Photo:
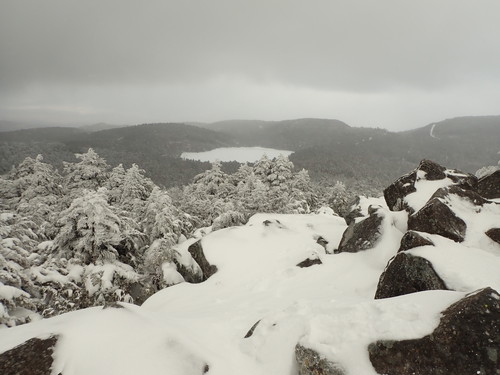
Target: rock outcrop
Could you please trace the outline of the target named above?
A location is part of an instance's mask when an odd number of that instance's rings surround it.
[[[399,252],[388,265],[386,269],[382,274],[378,282],[375,299],[387,298],[428,290],[448,290],[444,282],[436,272],[430,262],[424,258],[412,255],[405,252]]]
[[[308,258],[303,261],[299,262],[296,266],[300,267],[301,268],[305,268],[310,267],[314,265],[318,265],[322,264],[322,262],[319,258],[315,257],[317,258]]]
[[[423,246],[434,245],[434,243],[417,232],[412,230],[408,230],[402,238],[400,243],[400,247],[398,251],[399,252],[405,251],[414,248]]]
[[[494,241],[500,244],[500,228],[492,228],[485,232],[486,235]]]
[[[5,375],[50,375],[53,361],[53,351],[58,339],[57,336],[52,336],[46,339],[33,338],[12,349],[0,354],[0,374]]]
[[[430,200],[423,208],[409,217],[408,222],[408,229],[415,231],[426,232],[432,234],[436,234],[450,239],[456,242],[463,242],[467,227],[465,222],[455,214],[451,208],[439,198],[435,197]]]
[[[468,375],[472,374],[487,375],[500,375],[500,318],[500,294],[489,287],[469,295],[452,305],[443,312],[439,325],[431,334],[420,339],[397,341],[378,341],[368,346],[370,360],[377,373],[389,375],[413,375],[417,374],[434,375]]]
[[[500,170],[496,171],[483,177],[478,181],[478,185],[477,190],[479,194],[485,198],[489,199],[493,199],[500,198]]]
[[[344,369],[340,366],[326,359],[321,356],[315,351],[311,349],[305,347],[299,344],[297,344],[295,348],[295,355],[296,361],[298,365],[298,375],[345,375],[346,373]]]
[[[477,206],[481,206],[489,202],[473,190],[468,190],[456,185],[447,187],[438,189],[432,196],[429,200],[430,202],[434,198],[438,198],[442,200],[449,200],[451,196],[455,196],[464,199],[468,201],[472,204]]]
[[[420,163],[418,167],[410,173],[403,176],[398,179],[384,190],[384,197],[390,210],[397,211],[406,210],[413,214],[413,208],[409,206],[405,200],[405,197],[412,193],[416,192],[415,183],[420,179],[424,179],[428,181],[433,181],[442,180],[448,178],[454,184],[465,190],[476,190],[478,183],[477,178],[473,175],[455,170],[448,170],[444,167],[432,161],[424,159]]]
[[[202,247],[201,240],[199,240],[191,245],[188,249],[189,252],[193,258],[201,268],[203,276],[202,277],[202,281],[206,280],[215,273],[217,272],[217,268],[215,265],[211,265],[206,258]]]
[[[347,252],[353,253],[373,248],[381,235],[380,229],[383,219],[383,214],[376,208],[372,208],[370,211],[370,216],[358,222],[352,222],[344,233],[336,253]]]

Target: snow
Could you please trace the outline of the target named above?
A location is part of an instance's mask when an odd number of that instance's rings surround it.
[[[281,155],[287,156],[291,155],[294,151],[271,149],[272,148],[252,147],[225,147],[223,148],[217,148],[210,151],[200,152],[185,152],[181,154],[181,158],[191,160],[195,160],[209,162],[213,162],[217,161],[226,162],[235,161],[241,163],[258,161],[262,156],[266,155],[270,160]]]
[[[167,285],[174,285],[180,283],[184,281],[184,279],[181,274],[177,271],[175,264],[168,262],[166,262],[162,264],[162,268],[163,278]]]
[[[369,344],[379,340],[399,340],[419,338],[431,333],[438,325],[441,311],[464,296],[463,293],[440,291],[427,291],[388,299],[350,303],[335,302],[331,308],[326,307],[324,313],[314,316],[310,321],[307,333],[299,342],[303,345],[316,350],[326,358],[339,364],[348,370],[350,374],[377,375],[370,363],[366,349]]]
[[[17,288],[8,285],[4,285],[0,280],[0,300],[4,300],[9,301],[13,300],[15,298],[24,297],[28,298],[29,294]]]
[[[438,139],[441,139],[434,135],[434,131],[437,124],[432,124],[430,132],[430,136],[433,138]]]
[[[447,178],[439,180],[426,180],[425,177],[426,172],[418,170],[417,175],[417,179],[414,185],[416,191],[407,195],[404,199],[408,206],[412,208],[415,212],[419,210],[425,206],[428,201],[432,196],[438,189],[450,186],[455,184],[451,179]]]
[[[469,292],[489,286],[496,290],[500,290],[500,251],[497,256],[480,249],[468,247],[451,241],[442,240],[438,248],[431,246],[425,246],[407,251],[413,255],[422,257],[430,261],[438,274],[443,280],[448,288],[457,291]]]
[[[207,363],[210,375],[290,375],[298,373],[294,353],[295,344],[300,343],[319,352],[322,356],[338,363],[351,374],[374,375],[366,349],[371,342],[382,339],[412,339],[429,334],[438,325],[441,311],[477,287],[489,286],[500,287],[498,272],[500,257],[490,252],[451,241],[435,235],[427,235],[436,245],[409,250],[413,254],[423,256],[432,262],[447,284],[455,287],[459,291],[430,291],[381,300],[373,300],[379,278],[387,263],[396,253],[406,228],[407,212],[392,212],[382,206],[378,213],[383,216],[380,239],[374,248],[357,253],[330,254],[337,247],[346,228],[344,219],[327,213],[303,215],[258,214],[251,217],[246,225],[202,233],[201,243],[207,260],[219,270],[206,281],[199,284],[180,283],[157,292],[140,307],[120,302],[122,308],[90,308],[0,331],[0,353],[34,337],[47,337],[52,334],[61,335],[55,350],[53,372],[67,375],[106,374],[202,374]],[[104,289],[116,271],[131,279],[131,270],[112,264],[95,266]],[[175,246],[181,263],[191,265],[187,248],[198,239],[189,239]],[[169,262],[163,265],[164,278],[175,284],[181,277]],[[299,262],[312,257],[321,259],[322,264],[304,268],[296,267]],[[484,206],[483,222],[489,222],[497,213]],[[326,250],[316,242],[321,235],[328,242]],[[260,320],[251,337],[244,338],[249,329]],[[367,200],[361,203],[364,207],[379,201]],[[478,242],[471,233],[470,243]],[[79,274],[75,268],[71,278]],[[452,202],[456,207],[464,202]]]
[[[455,195],[450,195],[445,201],[452,209],[456,215],[462,219],[466,223],[467,227],[464,244],[471,247],[477,247],[495,253],[500,253],[500,245],[489,238],[485,233],[488,230],[499,226],[500,209],[500,205],[493,203],[487,203],[482,206],[475,206],[468,200]]]

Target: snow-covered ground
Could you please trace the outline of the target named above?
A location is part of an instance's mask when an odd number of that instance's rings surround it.
[[[384,210],[383,235],[375,248],[358,253],[331,254],[338,245],[346,226],[342,218],[327,214],[291,215],[257,214],[246,225],[212,232],[201,240],[207,260],[218,267],[218,272],[201,284],[182,283],[162,290],[151,297],[140,307],[122,303],[123,308],[91,308],[0,331],[0,353],[34,337],[47,337],[51,334],[61,335],[54,353],[53,375],[61,372],[66,375],[131,374],[201,374],[208,364],[208,375],[297,375],[294,353],[295,344],[300,343],[316,350],[324,356],[339,363],[351,374],[375,375],[366,350],[368,344],[378,339],[405,339],[421,337],[432,332],[439,322],[440,312],[465,295],[469,288],[478,288],[493,280],[498,287],[498,277],[491,274],[477,279],[466,279],[457,287],[460,292],[433,291],[380,300],[373,300],[379,278],[389,259],[395,255],[404,232],[405,213]],[[471,258],[480,267],[492,264],[491,268],[498,269],[498,256],[478,249],[463,262],[453,261],[443,269],[447,281],[456,282],[456,274],[464,271]],[[308,258],[320,258],[322,264],[300,269],[295,265]],[[414,253],[428,258],[446,256],[438,251],[432,253],[424,247]],[[446,251],[466,252],[467,248],[461,244],[454,248],[444,239]],[[321,235],[328,243],[325,248],[316,242]],[[251,337],[244,338],[252,326],[259,321]],[[179,245],[184,251],[193,241],[187,241]]]
[[[251,162],[255,162],[265,155],[270,159],[272,159],[279,156],[279,155],[288,156],[294,152],[292,151],[258,147],[225,147],[203,152],[185,152],[181,154],[181,158],[193,160],[212,162],[218,161],[225,162],[235,161],[240,163]]]

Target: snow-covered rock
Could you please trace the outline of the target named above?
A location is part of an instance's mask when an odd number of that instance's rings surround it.
[[[381,276],[377,288],[375,296],[376,299],[393,297],[406,294],[429,290],[447,290],[446,285],[434,269],[431,262],[424,258],[410,254],[406,252],[400,252],[390,262],[388,266]]]
[[[500,198],[500,169],[498,169],[492,173],[491,173],[480,178],[478,184],[478,193],[484,197],[488,199],[496,199]]]
[[[397,375],[407,375],[420,374],[433,375],[452,374],[456,375],[481,374],[498,374],[500,363],[499,349],[500,345],[500,296],[497,291],[490,288],[485,288],[462,299],[446,309],[442,314],[439,325],[431,334],[419,339],[396,341],[398,340],[379,340],[368,347],[371,362],[378,374]]]
[[[467,190],[475,190],[477,187],[477,178],[473,175],[455,170],[450,170],[440,165],[429,160],[423,159],[415,170],[401,177],[384,190],[384,197],[389,208],[394,211],[407,210],[411,213],[415,212],[422,208],[434,193],[434,192],[440,188],[456,185]]]
[[[351,222],[348,228],[344,233],[341,242],[337,251],[339,253],[346,252],[350,252],[352,253],[373,248],[377,242],[382,233],[381,226],[384,219],[384,215],[381,209],[379,210],[370,205],[372,208],[368,217],[363,219],[363,220]]]

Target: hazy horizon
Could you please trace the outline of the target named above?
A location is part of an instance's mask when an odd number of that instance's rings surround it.
[[[79,125],[105,123],[130,125],[144,123],[171,122],[213,122],[230,119],[253,119],[269,121],[302,118],[321,118],[338,119],[356,127],[379,127],[394,131],[412,129],[449,118],[500,114],[500,50],[498,46],[500,2],[493,0],[467,1],[463,0],[421,1],[382,0],[378,2],[322,0],[311,2],[288,0],[259,1],[219,0],[208,2],[151,0],[147,3],[111,0],[81,2],[74,0],[0,2],[0,120]]]

